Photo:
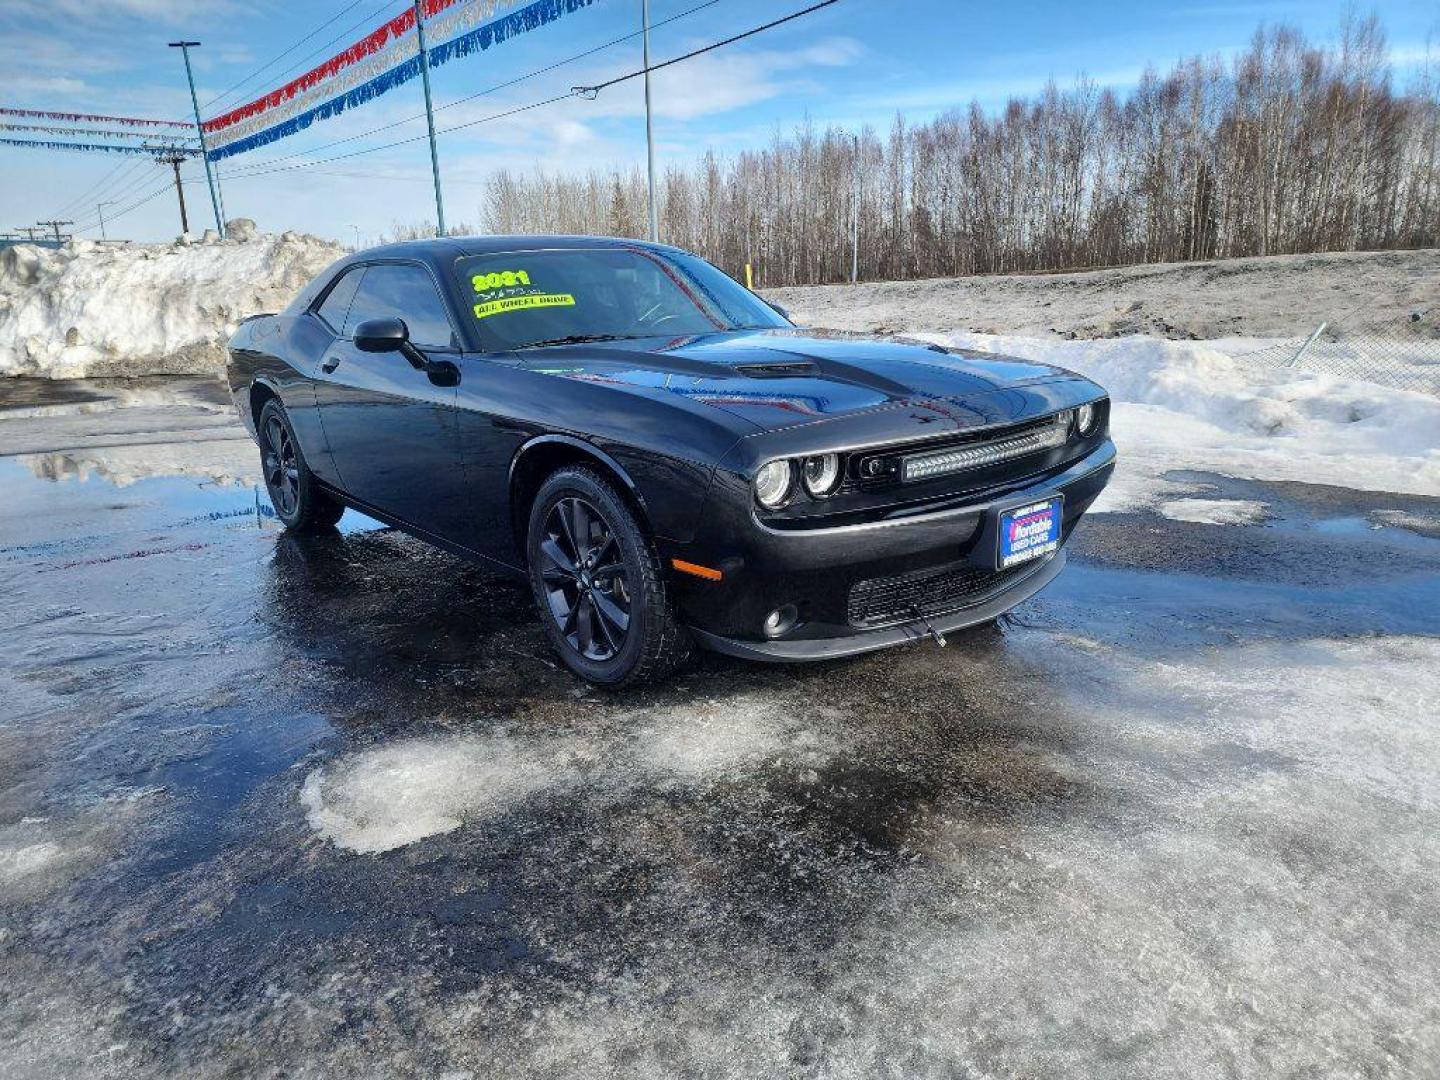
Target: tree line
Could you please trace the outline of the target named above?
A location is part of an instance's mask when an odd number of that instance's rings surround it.
[[[1373,18],[1346,20],[1334,44],[1313,45],[1296,29],[1282,25],[1257,31],[1248,49],[1230,61],[1194,56],[1163,75],[1151,69],[1123,96],[1082,78],[1068,91],[1055,86],[989,114],[975,103],[914,125],[897,116],[887,134],[804,125],[761,148],[723,160],[710,152],[690,166],[666,169],[659,196],[661,239],[698,252],[737,275],[747,261],[755,266],[757,287],[832,282],[850,278],[852,228],[858,225],[860,278],[890,279],[1046,270],[1319,251],[1440,246],[1440,72],[1429,62],[1397,90],[1381,25]],[[499,171],[489,179],[482,211],[487,229],[497,233],[570,232],[640,237],[647,233],[646,183],[638,168],[572,175]]]

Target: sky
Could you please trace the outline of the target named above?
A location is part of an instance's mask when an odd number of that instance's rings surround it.
[[[1346,10],[1342,0],[1041,0],[997,4],[942,0],[841,0],[794,22],[654,74],[652,92],[658,165],[688,163],[710,148],[722,156],[755,147],[804,122],[887,129],[897,111],[916,122],[972,101],[995,110],[1010,96],[1034,94],[1052,77],[1064,87],[1081,75],[1121,90],[1134,85],[1148,63],[1164,70],[1183,55],[1232,53],[1244,47],[1259,24],[1291,23],[1316,42],[1334,39]],[[408,6],[405,0],[5,0],[0,15],[0,106],[178,119],[193,117],[181,56],[165,43],[183,37],[203,42],[192,54],[205,118],[247,102],[320,62]],[[220,165],[226,217],[253,217],[264,231],[296,229],[363,246],[397,227],[435,220],[421,85],[416,79],[355,110]],[[487,177],[496,169],[576,171],[644,166],[643,86],[638,78],[587,100],[572,98],[439,136],[447,224],[480,224]],[[592,6],[489,50],[435,69],[433,86],[439,128],[478,120],[640,68],[640,0],[598,0]],[[97,239],[102,211],[110,239],[169,240],[180,231],[174,188],[162,191],[169,173],[146,158],[0,147],[0,232],[54,217],[74,219],[77,234]],[[807,0],[651,0],[653,64],[808,6]],[[1440,54],[1440,0],[1382,0],[1355,10],[1380,16],[1401,84],[1423,59],[1431,36]],[[192,231],[214,223],[200,165],[183,168]],[[414,136],[403,146],[246,178],[237,174],[282,157],[289,167]],[[323,145],[392,123],[391,129],[320,151]],[[541,71],[591,49],[588,56]]]

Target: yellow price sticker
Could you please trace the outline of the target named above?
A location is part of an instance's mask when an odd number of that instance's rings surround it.
[[[504,271],[472,275],[472,286],[476,294],[504,287],[527,286],[531,284],[530,278],[527,272],[523,270],[517,271],[508,270]]]
[[[473,307],[474,316],[477,320],[500,314],[519,310],[566,306],[574,306],[576,300],[572,294],[533,294],[477,303]]]

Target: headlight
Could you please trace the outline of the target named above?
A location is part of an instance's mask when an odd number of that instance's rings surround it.
[[[805,458],[803,464],[803,480],[806,491],[812,496],[818,498],[828,497],[832,493],[838,482],[840,471],[838,454],[825,454]]]
[[[1076,411],[1076,427],[1079,434],[1083,436],[1087,436],[1093,433],[1099,416],[1099,411],[1095,403],[1081,405]]]
[[[754,481],[755,498],[763,506],[770,509],[776,509],[784,503],[790,492],[792,485],[792,466],[788,459],[780,459],[767,463],[759,469]]]

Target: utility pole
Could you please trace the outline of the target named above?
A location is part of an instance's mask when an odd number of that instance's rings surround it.
[[[37,221],[38,226],[47,226],[52,228],[54,232],[54,238],[57,243],[62,241],[60,230],[60,226],[73,224],[73,221],[66,220]]]
[[[437,215],[437,236],[445,236],[445,224],[432,101],[428,55],[425,39],[423,6],[421,0],[414,0],[414,10],[416,19],[420,66],[422,77]]]
[[[102,241],[107,240],[103,215],[103,207],[110,205],[114,205],[114,201],[105,201],[97,204],[97,213],[99,217],[99,225],[101,233],[101,237]]]
[[[213,163],[215,188],[218,199],[220,214],[223,219],[228,219],[228,214],[225,208],[219,162]]]
[[[641,0],[642,8],[642,25],[645,109],[646,122],[649,238],[653,243],[659,241],[656,197],[655,162],[652,109],[651,101],[649,0]]]
[[[189,233],[188,218],[180,172],[180,165],[185,159],[186,155],[180,152],[171,150],[162,152],[156,156],[156,164],[169,165],[173,168],[175,185],[179,206],[182,229],[182,234]]]
[[[182,50],[194,113],[202,160],[204,164],[207,182],[214,212],[218,235],[223,239],[226,235],[215,182],[207,149],[188,51],[190,47],[198,47],[201,43],[197,41],[178,41],[169,43],[170,47],[177,47]],[[183,222],[184,216],[183,194],[181,200]],[[177,163],[176,167],[177,189],[179,184]]]
[[[32,241],[36,240],[36,235],[40,230],[33,226],[27,226],[23,227],[16,227],[16,232],[26,234],[27,238]]]

